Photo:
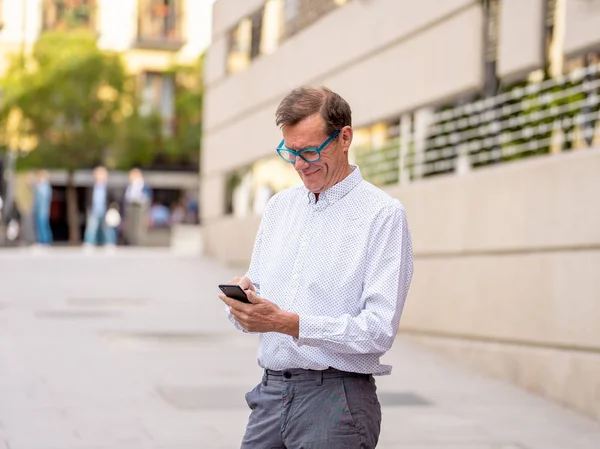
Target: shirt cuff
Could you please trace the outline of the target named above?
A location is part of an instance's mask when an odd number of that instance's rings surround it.
[[[318,345],[322,340],[327,339],[326,329],[327,329],[330,318],[321,316],[307,316],[299,315],[299,337],[294,341],[300,346],[305,345],[314,346]]]

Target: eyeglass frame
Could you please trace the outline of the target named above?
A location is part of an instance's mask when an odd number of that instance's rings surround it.
[[[321,157],[321,153],[327,146],[330,143],[339,135],[341,130],[335,130],[323,143],[318,147],[306,148],[299,151],[292,150],[284,147],[284,140],[283,138],[276,150],[279,155],[283,159],[287,162],[292,163],[296,163],[298,155],[302,160],[308,163],[317,162]],[[317,152],[318,156],[316,160],[308,160],[301,154],[308,151],[313,152]],[[283,151],[289,153],[294,156],[294,160],[290,160],[284,157],[281,153]]]

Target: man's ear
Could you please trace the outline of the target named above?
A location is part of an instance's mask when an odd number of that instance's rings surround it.
[[[341,136],[344,152],[348,151],[352,141],[353,137],[353,129],[349,126],[345,126],[341,131]]]

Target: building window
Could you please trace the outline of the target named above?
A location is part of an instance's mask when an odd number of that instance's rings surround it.
[[[228,73],[235,73],[246,69],[249,65],[250,61],[261,54],[261,43],[263,32],[263,17],[265,8],[262,8],[250,16],[243,19],[230,31],[229,40],[229,47],[227,61],[227,67]]]
[[[261,54],[261,46],[263,23],[263,19],[264,11],[265,10],[261,9],[250,17],[251,25],[250,53],[250,59],[254,59]]]
[[[141,91],[140,114],[146,116],[153,114],[160,116],[163,126],[163,135],[170,135],[173,133],[175,102],[175,80],[173,75],[156,72],[144,72],[143,77]]]
[[[139,0],[138,5],[138,21],[137,40],[138,45],[163,48],[164,47],[175,50],[179,49],[183,44],[183,37],[181,16],[182,4],[181,0]]]
[[[229,46],[227,58],[227,69],[228,73],[235,73],[246,69],[250,62],[250,54],[252,34],[252,23],[250,19],[246,18],[238,23],[229,33]]]
[[[288,38],[307,27],[311,25],[328,13],[348,3],[348,0],[285,0],[284,13],[285,20],[283,38]]]
[[[43,30],[52,30],[95,29],[95,12],[96,0],[45,0],[43,6]]]
[[[484,67],[485,71],[484,88],[484,93],[489,96],[497,94],[498,87],[497,66],[499,42],[499,32],[500,10],[499,0],[483,0],[484,20]]]
[[[296,33],[300,28],[300,22],[299,18],[300,14],[300,0],[284,0],[285,3],[284,8],[284,33],[285,37],[289,37]]]
[[[282,38],[284,18],[284,0],[269,0],[265,3],[262,21],[262,31],[260,37],[260,54],[269,54],[274,52],[278,47]]]
[[[264,211],[269,200],[274,194],[291,187],[299,185],[301,181],[293,165],[283,160],[277,155],[273,155],[264,158],[250,165],[231,171],[226,178],[225,213],[239,218],[243,218],[252,215],[261,215]]]
[[[547,78],[557,77],[563,74],[564,66],[564,52],[563,48],[564,44],[565,24],[566,4],[566,0],[545,0],[545,24],[544,28],[545,40],[545,69]]]
[[[267,0],[263,6],[253,14],[242,19],[229,31],[229,44],[227,60],[227,72],[232,74],[246,69],[252,60],[258,56],[273,53],[285,39],[295,34],[316,21],[324,15],[338,7],[345,5],[350,0]]]

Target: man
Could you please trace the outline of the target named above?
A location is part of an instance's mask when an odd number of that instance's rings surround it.
[[[37,176],[37,181],[34,193],[34,203],[33,212],[37,243],[42,246],[47,246],[51,244],[53,237],[50,225],[50,210],[52,199],[52,188],[49,181],[49,173],[45,170],[39,170]]]
[[[88,247],[92,247],[97,245],[101,242],[108,247],[113,247],[117,244],[113,233],[109,231],[105,219],[108,205],[111,201],[107,183],[108,179],[108,173],[105,167],[99,166],[94,169],[93,175],[94,177],[94,184],[91,193],[91,199],[88,201],[89,207],[84,238],[84,245]]]
[[[129,172],[129,184],[127,187],[124,200],[125,234],[128,244],[135,246],[140,245],[144,240],[147,223],[147,214],[151,196],[150,190],[146,185],[141,170],[134,168]]]
[[[380,364],[379,359],[391,347],[394,340],[413,271],[411,239],[403,207],[400,202],[364,180],[358,167],[348,164],[348,153],[353,135],[350,106],[340,96],[325,88],[302,87],[294,90],[283,99],[276,112],[276,124],[282,128],[283,138],[277,150],[280,156],[294,165],[304,185],[279,192],[269,201],[259,228],[249,269],[246,276],[229,281],[241,286],[252,304],[245,304],[220,294],[230,318],[239,329],[260,334],[258,362],[265,371],[262,382],[245,396],[251,412],[241,448],[375,448],[379,437],[381,414],[373,375],[389,375],[392,367]]]

